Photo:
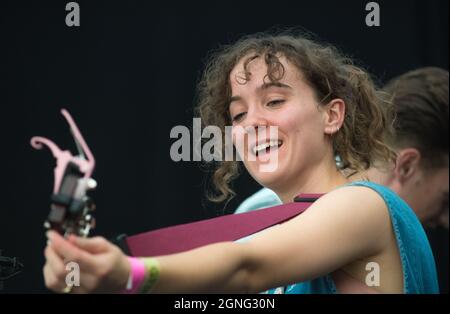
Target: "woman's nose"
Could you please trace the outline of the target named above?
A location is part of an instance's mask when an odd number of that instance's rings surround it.
[[[267,126],[269,125],[268,121],[268,117],[266,113],[265,113],[259,108],[252,108],[247,112],[247,116],[245,120],[245,128],[249,127],[252,128],[257,128],[263,126]]]

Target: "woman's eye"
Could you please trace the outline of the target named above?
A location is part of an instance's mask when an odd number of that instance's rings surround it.
[[[243,113],[240,113],[232,117],[232,122],[237,122],[241,120],[245,114],[245,112],[241,112]]]
[[[285,101],[282,99],[276,99],[278,100],[273,100],[268,102],[267,105],[270,106],[274,106],[282,104]]]

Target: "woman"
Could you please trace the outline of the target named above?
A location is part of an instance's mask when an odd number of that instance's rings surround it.
[[[203,124],[219,126],[223,130],[226,125],[264,130],[271,126],[278,126],[278,137],[275,141],[265,132],[257,142],[245,141],[245,150],[241,153],[245,167],[257,182],[275,191],[282,202],[289,202],[300,193],[326,193],[304,213],[278,226],[264,231],[243,243],[226,242],[209,245],[183,253],[143,259],[129,259],[116,247],[102,238],[83,239],[72,236],[67,240],[52,231],[48,234],[50,243],[45,250],[46,262],[44,269],[46,285],[57,292],[66,288],[64,260],[78,262],[81,270],[81,286],[72,288],[74,292],[118,292],[127,290],[160,293],[206,293],[215,292],[256,293],[284,285],[287,293],[381,292],[386,293],[436,293],[437,287],[434,260],[423,229],[411,209],[393,192],[381,186],[367,182],[350,183],[336,166],[335,156],[339,155],[346,169],[361,171],[373,165],[373,160],[387,160],[393,157],[392,151],[383,141],[389,122],[387,107],[367,74],[330,46],[322,45],[301,36],[258,34],[244,38],[214,54],[207,66],[199,86],[199,111]],[[234,194],[228,185],[237,174],[237,162],[220,162],[214,174],[214,182],[218,191],[215,200],[225,200]],[[270,154],[278,154],[276,170],[268,172],[260,171]],[[368,269],[377,269],[379,279],[368,282]]]

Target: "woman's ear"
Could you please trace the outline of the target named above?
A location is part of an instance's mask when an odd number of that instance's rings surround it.
[[[402,184],[408,181],[413,175],[419,171],[421,156],[420,152],[415,148],[406,148],[399,151],[398,150],[394,172],[396,180]]]
[[[345,113],[345,102],[341,99],[334,99],[328,103],[325,107],[324,114],[325,121],[324,126],[324,133],[331,135],[337,133],[342,126],[344,121]]]

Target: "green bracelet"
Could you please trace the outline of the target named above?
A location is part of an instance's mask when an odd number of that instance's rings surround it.
[[[141,261],[144,263],[146,271],[145,278],[140,290],[140,293],[145,294],[150,293],[156,282],[159,277],[160,266],[157,260],[153,258],[141,258]]]

